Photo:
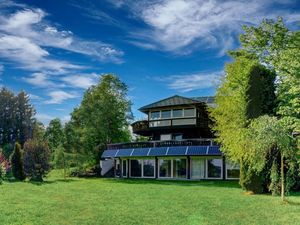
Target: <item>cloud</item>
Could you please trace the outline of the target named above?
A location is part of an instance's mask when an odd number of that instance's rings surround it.
[[[271,0],[256,1],[258,0],[240,1],[227,0],[229,1],[213,0],[202,1],[200,0],[156,0],[152,1],[140,1],[133,3],[127,2],[126,6],[134,13],[137,18],[141,20],[149,27],[132,33],[132,38],[139,41],[133,42],[139,46],[148,48],[150,46],[155,45],[157,49],[173,52],[177,54],[187,54],[192,52],[199,47],[206,48],[214,48],[220,50],[219,54],[222,55],[230,48],[234,47],[234,39],[241,30],[241,26],[247,24],[258,24],[264,17],[275,18],[280,15],[289,23],[294,23],[300,20],[300,13],[293,11],[291,6],[289,11],[286,6],[293,3],[284,2],[285,8],[278,6],[276,10],[273,4],[283,4],[282,1],[275,2]],[[146,43],[144,46],[139,43],[142,41]]]
[[[43,124],[47,126],[51,120],[55,118],[56,117],[51,116],[47,114],[41,113],[37,113],[35,116],[37,120],[42,122]]]
[[[216,86],[219,80],[222,73],[221,71],[216,71],[218,72],[206,73],[197,73],[185,75],[173,75],[162,77],[155,77],[154,80],[165,83],[168,87],[170,89],[175,90],[181,92],[187,92],[197,90],[212,88],[212,87]]]
[[[32,100],[40,100],[43,99],[39,96],[33,94],[29,94],[29,99]]]
[[[66,92],[61,90],[56,90],[54,91],[50,91],[48,94],[48,96],[51,98],[43,103],[50,104],[60,104],[66,100],[71,99],[77,98],[78,96],[77,94],[71,93]]]
[[[56,83],[50,80],[49,79],[47,74],[43,73],[34,73],[30,76],[29,77],[25,77],[21,78],[27,83],[37,87],[46,87],[48,88],[55,87],[59,86]]]
[[[62,78],[62,81],[66,82],[66,84],[71,86],[74,87],[85,89],[89,88],[90,86],[94,85],[98,82],[99,78],[99,75],[93,73],[91,74],[71,75],[66,76]]]
[[[65,30],[61,30],[55,26],[46,21],[47,13],[40,9],[36,8],[20,8],[13,13],[3,10],[3,7],[0,7],[0,56],[14,62],[24,69],[36,71],[46,70],[56,72],[63,73],[71,69],[81,69],[84,67],[68,62],[56,59],[45,49],[49,47],[52,48],[65,50],[71,52],[89,56],[99,61],[106,61],[118,63],[122,62],[121,58],[123,52],[113,47],[112,45],[97,41],[84,40],[74,35],[71,31]]]

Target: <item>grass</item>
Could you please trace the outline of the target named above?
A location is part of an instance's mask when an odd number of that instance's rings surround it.
[[[199,182],[140,180],[92,179],[79,179],[73,178],[65,181],[53,173],[43,184],[26,182],[6,182],[0,186],[0,224],[36,224],[40,225],[61,224],[103,224],[107,225],[128,224],[168,224],[173,225],[200,224],[252,224],[294,224],[300,224],[300,193],[288,197],[288,203],[281,203],[280,198],[267,195],[245,195],[236,182],[214,181]]]

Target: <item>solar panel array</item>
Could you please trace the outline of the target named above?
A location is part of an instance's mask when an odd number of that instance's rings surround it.
[[[195,156],[222,156],[222,153],[219,146],[175,146],[173,147],[164,147],[144,148],[128,149],[108,150],[104,151],[102,155],[102,158],[127,157],[132,157],[163,156],[188,156],[186,155]]]

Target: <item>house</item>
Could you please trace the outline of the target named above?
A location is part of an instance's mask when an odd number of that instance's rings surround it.
[[[214,97],[203,97],[189,98],[176,95],[153,103],[140,108],[139,110],[147,115],[147,120],[137,121],[132,124],[133,133],[146,137],[148,141],[126,143],[110,144],[102,155],[102,165],[106,165],[110,162],[114,169],[114,176],[122,178],[142,178],[165,179],[190,179],[194,180],[207,179],[239,179],[239,167],[227,161],[214,140],[214,135],[211,129],[212,123],[209,117],[208,111],[208,107],[214,107]]]

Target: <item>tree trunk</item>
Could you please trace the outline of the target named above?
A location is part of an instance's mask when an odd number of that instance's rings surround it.
[[[284,160],[283,153],[281,153],[281,198],[283,202],[284,200],[285,195],[285,191],[284,176]]]

